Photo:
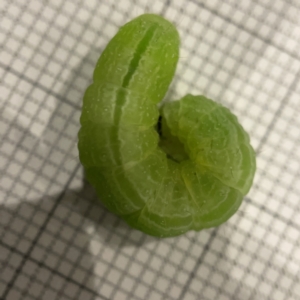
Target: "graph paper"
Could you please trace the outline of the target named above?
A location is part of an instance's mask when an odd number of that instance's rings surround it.
[[[289,0],[132,1],[68,0],[0,0],[0,9],[0,206],[0,298],[5,300],[102,299],[151,299],[225,300],[300,299],[300,51],[300,2]],[[146,11],[160,14],[175,24],[181,36],[180,59],[175,78],[166,97],[171,100],[179,99],[187,93],[202,94],[230,108],[250,135],[252,144],[257,152],[257,171],[253,187],[239,210],[229,221],[218,228],[188,233],[176,238],[160,239],[151,237],[129,227],[120,219],[106,210],[97,198],[93,189],[85,180],[78,156],[77,141],[80,113],[84,91],[91,82],[93,69],[100,54],[121,25]]]

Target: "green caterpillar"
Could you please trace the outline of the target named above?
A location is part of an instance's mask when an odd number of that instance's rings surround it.
[[[81,162],[85,169],[87,179],[95,188],[99,197],[107,208],[124,219],[129,225],[150,235],[162,237],[176,236],[191,230],[199,230],[219,225],[224,222],[236,212],[252,184],[256,167],[255,154],[250,144],[249,137],[236,118],[227,108],[202,96],[187,95],[179,101],[167,103],[158,110],[158,104],[165,95],[174,75],[179,55],[180,40],[177,30],[170,22],[159,16],[151,14],[145,14],[125,24],[108,44],[98,61],[94,71],[93,84],[88,87],[84,97],[78,146]]]

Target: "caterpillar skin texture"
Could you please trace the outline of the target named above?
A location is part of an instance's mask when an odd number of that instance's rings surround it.
[[[177,236],[190,230],[199,230],[220,225],[233,215],[239,207],[244,196],[251,187],[256,167],[255,154],[250,144],[249,137],[238,122],[237,118],[225,107],[202,96],[187,95],[179,101],[167,103],[159,110],[157,105],[165,95],[174,75],[179,55],[179,36],[175,27],[168,21],[157,15],[145,14],[124,25],[109,43],[99,59],[94,71],[93,82],[87,89],[84,97],[78,146],[81,162],[85,169],[87,179],[95,188],[100,199],[109,210],[123,218],[129,225],[150,235],[161,237]]]

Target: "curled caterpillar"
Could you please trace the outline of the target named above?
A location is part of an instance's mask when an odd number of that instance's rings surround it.
[[[176,236],[191,230],[199,230],[220,225],[232,216],[237,210],[252,184],[256,167],[255,154],[250,144],[249,137],[236,118],[228,109],[217,103],[202,96],[187,95],[178,101],[166,103],[158,110],[158,104],[165,95],[174,75],[179,55],[179,36],[177,30],[170,22],[159,16],[151,14],[145,14],[125,24],[108,44],[98,61],[94,71],[93,82],[87,89],[84,98],[81,117],[78,146],[81,162],[85,169],[87,180],[94,186],[100,199],[109,210],[123,218],[129,225],[150,235],[162,237]]]

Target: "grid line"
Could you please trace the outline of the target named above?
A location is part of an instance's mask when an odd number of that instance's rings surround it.
[[[276,111],[270,124],[268,125],[267,130],[260,143],[257,149],[258,153],[262,148],[268,138],[270,133],[279,117],[280,117],[281,113],[288,101],[291,93],[295,88],[299,80],[300,76],[300,69],[299,69],[287,93],[280,103],[280,105]]]
[[[32,242],[30,247],[23,257],[22,261],[20,265],[15,271],[15,273],[12,279],[7,285],[7,287],[2,295],[4,299],[5,299],[15,282],[26,262],[37,243],[47,225],[64,195],[65,193],[65,189],[59,196],[56,200],[54,205],[50,212],[48,214],[44,222],[40,228],[37,235],[36,236]],[[65,187],[66,189],[72,180],[75,175],[76,172],[79,168],[79,164],[78,164],[72,175],[70,177]]]
[[[192,0],[196,5],[211,12],[213,14],[223,19],[227,22],[237,27],[238,28],[243,30],[256,38],[257,38],[263,41],[267,44],[269,44],[278,49],[279,51],[284,52],[293,58],[298,60],[300,57],[284,48],[281,47],[275,44],[271,43],[271,39],[267,39],[259,35],[257,32],[250,30],[241,24],[236,24],[235,21],[234,23],[230,17],[226,17],[223,15],[219,14],[217,10],[212,9],[208,7],[203,3],[200,3],[194,0]],[[286,6],[290,5],[288,4],[290,3],[286,2]],[[272,4],[270,0],[270,5]],[[257,3],[255,0],[254,3]]]
[[[108,299],[96,293],[95,292],[94,290],[90,289],[84,285],[81,284],[72,279],[71,277],[65,276],[61,273],[56,271],[55,269],[51,268],[48,266],[39,261],[35,260],[34,258],[29,256],[27,260],[31,261],[38,266],[42,268],[48,269],[51,273],[53,273],[58,276],[63,278],[67,281],[69,281],[77,285],[81,288],[86,290],[93,295],[102,297],[104,299]],[[23,253],[19,251],[15,248],[7,245],[1,241],[0,240],[0,244],[11,252],[16,253],[22,256],[23,256]],[[11,267],[13,271],[15,271],[13,267]]]

